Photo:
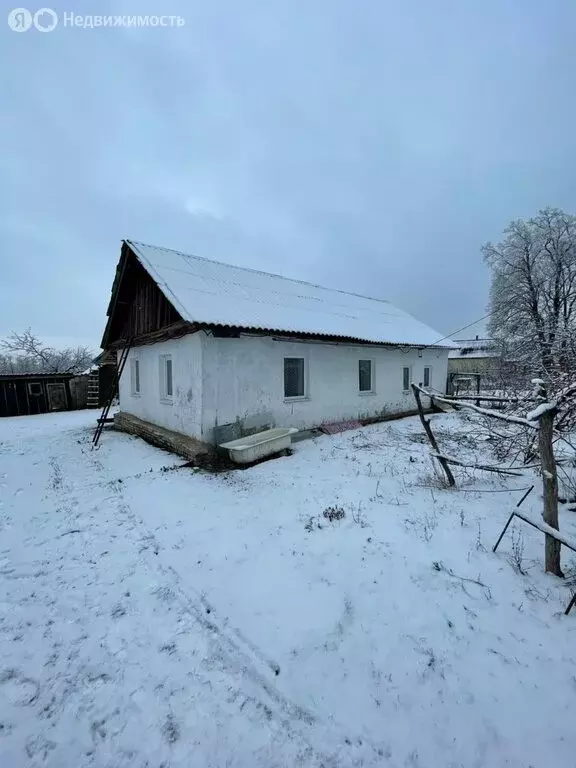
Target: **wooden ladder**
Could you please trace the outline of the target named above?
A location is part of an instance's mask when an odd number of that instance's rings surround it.
[[[87,393],[87,408],[97,408],[99,404],[99,369],[98,371],[90,373],[88,378]]]
[[[110,392],[107,400],[102,410],[101,416],[97,421],[97,425],[92,440],[92,446],[93,450],[97,446],[103,430],[106,423],[111,423],[114,418],[108,418],[111,406],[115,396],[131,347],[131,341],[129,341],[126,347],[123,348],[119,359],[116,373],[114,379],[110,388]]]

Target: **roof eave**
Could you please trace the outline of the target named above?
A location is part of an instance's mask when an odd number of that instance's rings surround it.
[[[309,332],[292,329],[287,329],[253,326],[240,326],[216,323],[203,323],[199,322],[196,328],[206,330],[225,328],[240,333],[247,333],[253,335],[276,335],[285,338],[304,339],[312,341],[319,340],[336,343],[356,343],[364,345],[384,346],[396,348],[433,349],[440,349],[449,350],[453,347],[441,344],[426,344],[411,342],[398,342],[377,340],[343,335],[338,336],[313,332]]]

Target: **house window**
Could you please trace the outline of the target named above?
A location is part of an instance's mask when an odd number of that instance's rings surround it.
[[[29,383],[28,386],[28,391],[30,395],[34,396],[38,396],[42,395],[42,385],[39,383]]]
[[[285,398],[305,397],[305,363],[304,358],[284,358],[284,394]]]
[[[358,366],[359,384],[359,392],[373,392],[372,375],[372,360],[359,360]]]
[[[410,378],[411,380],[410,371],[410,367],[403,367],[403,390],[405,391],[409,391],[410,387]]]
[[[132,395],[137,395],[141,393],[140,384],[140,363],[139,359],[131,359],[131,391]]]
[[[173,396],[173,365],[171,355],[164,355],[160,357],[160,387],[161,399],[171,401]]]
[[[428,387],[431,386],[431,368],[425,365],[424,370],[424,374],[423,383],[424,387]]]

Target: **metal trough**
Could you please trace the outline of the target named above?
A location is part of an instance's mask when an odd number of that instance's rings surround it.
[[[295,428],[273,428],[246,437],[220,444],[219,448],[227,450],[232,461],[239,464],[247,464],[290,448],[292,435],[299,430]]]

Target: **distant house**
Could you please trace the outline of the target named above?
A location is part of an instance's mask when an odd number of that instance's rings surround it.
[[[448,352],[448,391],[453,392],[460,388],[465,389],[476,386],[478,379],[483,382],[499,373],[502,360],[502,344],[494,339],[486,338],[480,338],[476,335],[475,339],[454,339],[454,344],[458,346]]]
[[[460,373],[475,372],[489,372],[500,360],[502,356],[501,349],[501,344],[495,340],[487,338],[480,338],[476,335],[475,339],[454,339],[454,344],[457,347],[450,350],[448,356],[448,372],[456,371]]]
[[[118,427],[158,440],[160,434],[166,445],[183,454],[192,453],[201,442],[211,444],[272,426],[310,428],[325,423],[411,412],[414,405],[409,383],[415,381],[444,390],[451,342],[391,303],[253,270],[245,269],[162,248],[124,240],[113,286],[102,346],[106,351],[129,349],[119,386],[120,412],[116,418]]]

